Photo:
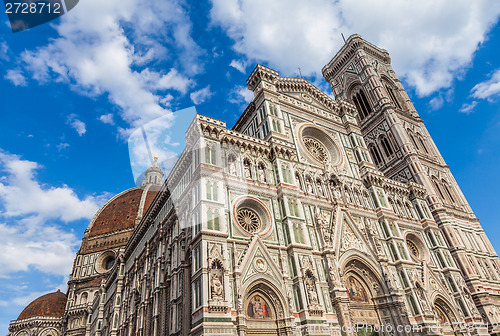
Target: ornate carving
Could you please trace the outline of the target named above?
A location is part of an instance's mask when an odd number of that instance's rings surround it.
[[[305,277],[304,282],[310,305],[317,305],[318,303],[318,297],[316,292],[315,283],[315,278],[311,270],[309,269],[305,272]]]
[[[316,208],[315,219],[317,224],[319,228],[325,244],[327,246],[332,246],[333,241],[332,240],[330,226],[330,216],[329,212],[323,211],[322,212],[320,208]]]
[[[410,240],[406,240],[406,245],[407,243],[408,248],[412,255],[418,259],[420,258],[420,253],[418,248],[414,242]]]
[[[262,223],[258,215],[254,210],[247,208],[240,208],[237,212],[236,216],[237,218],[238,223],[248,232],[252,233],[256,232],[262,227]]]
[[[357,249],[361,251],[365,251],[365,250],[364,246],[360,240],[355,234],[352,229],[347,222],[345,222],[343,231],[342,236],[342,248],[345,250],[353,249]]]

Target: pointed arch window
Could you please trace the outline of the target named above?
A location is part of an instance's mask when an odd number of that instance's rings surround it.
[[[386,89],[391,99],[395,105],[398,109],[402,110],[402,108],[398,99],[394,91],[390,86],[386,85]]]
[[[447,199],[445,198],[442,190],[437,180],[433,179],[433,182],[435,190],[436,190],[440,197],[443,201]]]
[[[455,203],[455,199],[452,192],[448,186],[446,182],[443,181],[442,184],[444,191],[445,189],[446,194],[451,202],[451,203]]]
[[[216,163],[216,148],[210,145],[206,145],[205,150],[205,162],[211,164],[215,165]]]
[[[391,145],[387,138],[388,137],[382,136],[380,138],[380,142],[384,151],[384,152],[388,158],[394,154],[394,150],[393,150]]]
[[[418,150],[419,152],[420,148],[418,145],[412,132],[408,130],[407,132],[414,147],[417,152]]]
[[[218,187],[216,182],[207,182],[206,185],[206,196],[207,200],[211,200],[218,201]]]
[[[365,119],[368,115],[372,113],[373,111],[363,90],[359,88],[359,91],[353,95],[353,101],[356,107],[360,114],[361,120]]]
[[[425,153],[429,154],[429,150],[428,150],[426,145],[425,144],[425,140],[423,140],[422,136],[417,137],[419,138],[419,141],[423,150],[425,151]]]
[[[383,160],[377,147],[373,145],[372,144],[369,148],[369,152],[371,156],[373,161],[374,161],[375,165],[379,166],[379,165],[383,164]]]

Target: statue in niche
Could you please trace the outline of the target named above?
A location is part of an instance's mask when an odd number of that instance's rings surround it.
[[[310,177],[306,177],[305,185],[306,183],[306,189],[307,193],[312,194],[314,193],[312,182]]]
[[[211,280],[212,288],[212,298],[221,298],[223,293],[223,287],[221,279],[219,275],[212,274],[212,282]]]
[[[233,175],[237,175],[236,166],[236,159],[232,154],[228,159],[228,168],[229,174]]]
[[[211,291],[212,299],[222,299],[223,297],[223,270],[221,262],[219,260],[215,260],[212,264],[210,272],[210,279]]]
[[[307,270],[305,274],[306,275],[305,280],[305,285],[307,294],[309,298],[309,302],[312,304],[318,304],[318,298],[315,287],[315,279],[310,270]]]
[[[250,164],[250,162],[247,158],[244,162],[244,171],[245,177],[246,179],[250,179],[252,178]]]
[[[324,193],[321,182],[318,179],[316,183],[317,184],[317,188],[319,196],[323,197],[325,196]]]
[[[265,167],[261,162],[258,167],[258,181],[262,183],[266,183],[266,176]]]

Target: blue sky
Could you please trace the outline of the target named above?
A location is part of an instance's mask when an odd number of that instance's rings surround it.
[[[500,249],[500,233],[496,213],[500,205],[496,192],[500,187],[500,178],[497,173],[500,157],[500,60],[497,56],[500,50],[499,2],[495,1],[436,0],[412,1],[379,0],[337,1],[318,0],[305,2],[296,0],[254,1],[220,0],[188,2],[176,0],[149,3],[133,0],[82,0],[72,11],[50,23],[15,35],[10,31],[5,14],[0,14],[0,243],[0,333],[6,333],[9,321],[16,318],[26,304],[43,293],[65,287],[74,256],[87,225],[99,206],[113,195],[134,186],[126,138],[137,127],[155,118],[192,106],[200,113],[226,121],[231,127],[251,97],[245,87],[246,78],[256,63],[262,63],[287,76],[297,76],[299,66],[305,78],[331,94],[319,71],[343,44],[341,36],[356,33],[389,51],[396,71],[468,200],[496,249]]]

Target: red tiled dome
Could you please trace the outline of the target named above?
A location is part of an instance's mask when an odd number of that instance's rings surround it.
[[[98,236],[99,235],[123,230],[134,227],[135,221],[139,214],[139,210],[142,210],[142,216],[147,211],[157,193],[159,188],[142,188],[138,187],[127,190],[119,194],[110,200],[99,210],[90,224],[89,227],[88,237]],[[144,202],[141,208],[141,201],[144,196]],[[148,193],[144,195],[143,193]]]
[[[17,320],[21,320],[26,319],[33,317],[62,317],[64,314],[67,298],[66,294],[63,293],[58,290],[57,292],[47,294],[40,297],[31,302],[26,308],[22,311]]]

